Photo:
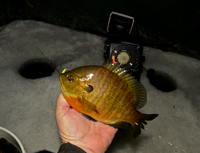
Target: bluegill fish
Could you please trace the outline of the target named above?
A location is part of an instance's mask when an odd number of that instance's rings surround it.
[[[143,124],[146,124],[146,120],[152,120],[158,116],[158,114],[144,114],[140,113],[137,109],[142,108],[146,103],[146,91],[142,84],[140,83],[132,76],[125,70],[119,66],[107,63],[103,66],[85,66],[76,68],[70,71],[65,72],[59,76],[60,85],[64,96],[68,103],[76,110],[81,113],[91,117],[99,122],[119,128],[123,126],[125,122],[126,123],[130,123],[133,128],[133,136],[136,137],[141,133],[141,128],[144,128]]]

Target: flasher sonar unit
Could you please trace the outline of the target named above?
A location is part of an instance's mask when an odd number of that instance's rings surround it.
[[[130,16],[115,12],[111,12],[108,22],[107,30],[108,34],[108,38],[105,42],[105,45],[104,50],[105,48],[104,56],[105,60],[113,63],[117,63],[125,67],[126,70],[130,70],[129,71],[139,82],[142,69],[142,63],[145,59],[143,55],[143,39],[140,37],[132,35],[131,34],[132,29],[134,21],[134,18]]]

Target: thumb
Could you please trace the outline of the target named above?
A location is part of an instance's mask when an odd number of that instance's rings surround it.
[[[56,115],[56,119],[59,115],[60,117],[66,114],[70,108],[70,106],[65,99],[62,93],[60,93],[57,100]]]

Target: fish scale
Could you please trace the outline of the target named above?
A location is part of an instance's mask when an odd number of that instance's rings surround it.
[[[158,116],[158,114],[143,114],[136,110],[142,107],[146,104],[146,92],[144,88],[141,83],[136,80],[126,71],[120,66],[107,63],[103,67],[99,66],[87,66],[79,67],[60,75],[59,79],[62,90],[65,98],[70,105],[75,109],[81,113],[91,117],[96,120],[105,124],[120,128],[125,124],[130,123],[133,128],[133,136],[136,137],[141,133],[141,128],[144,128],[143,124],[146,124],[146,120],[152,120]]]
[[[101,74],[105,74],[101,72],[103,71],[99,71],[97,75],[95,77],[94,75],[94,80],[103,80],[100,82],[98,82],[88,81],[89,84],[94,85],[94,92],[96,91],[96,88],[99,88],[99,90],[104,91],[106,87],[106,83],[104,81],[106,78],[107,77],[103,77],[105,76]],[[93,93],[92,95],[88,95],[88,96],[90,99],[90,101],[94,101],[97,105],[97,103],[101,103],[101,100],[103,99],[100,98],[101,94],[97,93]]]
[[[105,91],[112,94],[109,94],[109,98],[111,99],[112,97],[113,101],[117,98],[114,98],[119,95],[125,98],[123,94],[119,94],[120,90],[116,90],[118,91],[116,93],[110,92],[112,91],[114,87],[113,88],[114,84],[112,84],[112,86],[108,89]],[[107,86],[106,82],[104,81],[108,78],[107,77],[102,77],[104,78],[98,80],[101,80],[101,84],[104,84],[104,88],[105,87],[105,83]],[[109,73],[109,77],[110,76],[109,78],[114,78],[113,77],[114,74],[110,73]],[[101,101],[105,100],[104,99],[103,100],[104,96],[102,96]],[[112,105],[110,104],[114,105],[114,103],[109,103],[109,105]],[[113,108],[113,106],[111,106],[109,107]],[[102,117],[103,115],[104,111],[103,113],[102,111]],[[99,89],[100,91],[103,89]],[[104,104],[102,102],[99,103]],[[114,115],[116,114],[111,113]],[[97,94],[92,94],[95,95]],[[107,116],[106,114],[105,116]]]
[[[117,87],[115,82],[112,85],[108,90],[107,85],[107,81],[104,81],[109,78],[112,80],[114,78],[116,78],[116,74],[109,72],[109,75],[108,72],[106,74],[107,69],[100,69],[98,73],[98,75],[96,75],[96,79],[94,75],[94,78],[92,80],[88,81],[88,84],[94,84],[98,87],[99,85],[99,88],[96,92],[94,88],[94,93],[92,95],[88,94],[85,98],[89,100],[90,101],[95,101],[96,104],[103,104],[102,100],[103,101],[105,97],[110,99],[112,98],[114,102],[116,98],[115,97],[119,95],[120,96],[122,96],[118,98],[122,99],[126,99],[125,98],[124,94],[120,94],[121,91],[119,91],[124,89],[117,88],[119,89],[116,93],[111,92],[115,86],[116,87]],[[115,117],[111,117],[117,114],[113,113],[108,112],[110,111],[112,112],[112,108],[115,108],[114,103],[112,102],[108,104],[110,110],[108,111],[101,111],[101,116],[98,117],[103,118],[104,118],[108,116],[109,113],[111,119]],[[99,95],[101,95],[98,91],[102,91],[102,88],[107,88],[106,92],[109,93],[110,93],[108,98],[108,95],[104,97],[102,92],[102,98],[98,98]],[[95,84],[95,82],[92,81],[95,80],[101,80],[101,81]],[[124,86],[120,87],[123,88],[124,88]],[[92,72],[87,72],[90,73]],[[124,98],[121,98],[122,97]],[[106,100],[107,101],[109,100]]]
[[[89,97],[88,98],[94,97],[92,98],[96,99],[95,95],[99,95],[98,91],[101,91],[102,94],[105,92],[109,91],[110,92],[108,88],[107,81],[106,80],[108,79],[108,75],[107,77],[106,72],[104,72],[105,70],[103,69],[104,71],[101,71],[100,72],[98,76],[97,74],[97,80],[102,80],[96,84],[96,87],[99,88],[96,93],[93,94],[93,96]],[[99,98],[99,100],[103,100],[103,98]],[[91,84],[93,84],[93,82],[91,79]],[[93,79],[96,80],[96,78]],[[89,81],[88,83],[90,83]]]

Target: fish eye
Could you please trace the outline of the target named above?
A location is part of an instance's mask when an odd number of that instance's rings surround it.
[[[73,77],[72,76],[68,76],[67,78],[69,82],[73,82]]]

